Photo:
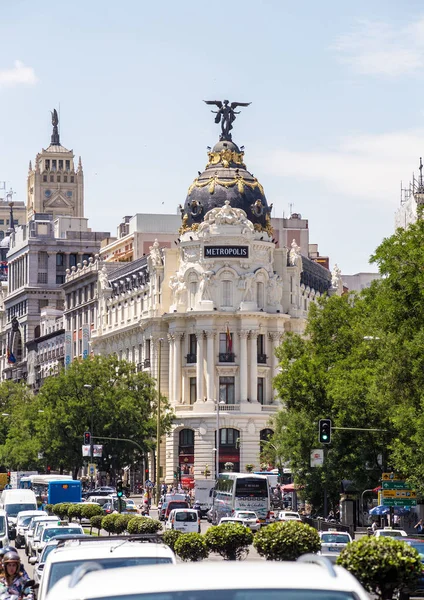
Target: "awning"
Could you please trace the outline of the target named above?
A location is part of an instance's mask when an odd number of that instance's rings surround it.
[[[376,486],[378,487],[375,487],[372,491],[375,493],[379,492],[382,488],[381,486]]]
[[[305,486],[300,486],[293,483],[289,483],[291,484],[282,485],[281,488],[282,491],[288,493],[296,491],[303,488]]]

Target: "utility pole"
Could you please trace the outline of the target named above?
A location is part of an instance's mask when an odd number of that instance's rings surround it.
[[[157,415],[157,438],[156,461],[156,503],[159,504],[161,486],[160,481],[160,453],[161,431],[160,423],[161,415],[161,350],[163,338],[158,339],[158,373],[157,377],[158,385],[158,392]]]

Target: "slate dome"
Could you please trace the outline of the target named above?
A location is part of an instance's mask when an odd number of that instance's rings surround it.
[[[182,225],[180,232],[197,229],[198,225],[202,222],[207,212],[214,208],[224,206],[227,199],[233,208],[238,208],[245,211],[248,219],[253,223],[256,230],[261,231],[265,230],[271,232],[270,215],[272,204],[269,208],[261,183],[246,169],[244,162],[244,153],[232,140],[223,140],[218,142],[208,154],[209,161],[204,171],[194,181],[190,187],[183,208],[181,206]]]

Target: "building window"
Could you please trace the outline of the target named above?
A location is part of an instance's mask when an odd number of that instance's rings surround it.
[[[239,431],[235,429],[229,428],[220,429],[220,446],[230,446],[236,448],[239,444]]]
[[[56,277],[56,284],[61,284],[65,283],[65,275],[63,274],[57,274]]]
[[[189,380],[189,392],[190,398],[189,396],[190,405],[192,405],[196,402],[197,396],[197,381],[196,377],[190,377]]]
[[[45,162],[45,170],[50,170],[50,159],[46,159]]]
[[[234,362],[235,358],[233,351],[233,334],[227,331],[226,333],[219,333],[219,362]]]
[[[57,167],[57,161],[58,160],[54,159],[52,161],[52,170],[55,171],[56,171]]]
[[[266,364],[267,360],[267,357],[265,353],[265,337],[262,333],[257,336],[257,362],[261,364]]]
[[[82,260],[84,261],[85,259],[87,262],[88,263],[91,256],[91,254],[83,254]]]
[[[64,255],[65,254],[59,253],[57,254],[56,255],[56,265],[59,266],[64,266]]]
[[[66,170],[70,170],[70,160],[66,160],[65,162]]]
[[[235,378],[230,376],[228,377],[224,376],[219,378],[219,401],[228,404],[235,404]]]
[[[43,175],[43,182],[47,182],[47,175]]]
[[[263,442],[269,442],[272,437],[274,433],[275,432],[271,429],[267,428],[260,431],[260,441]]]
[[[230,307],[233,305],[232,298],[232,282],[228,280],[224,280],[223,282],[222,280],[222,306],[226,307]]]
[[[196,334],[190,334],[189,337],[188,351],[189,351],[187,355],[187,363],[196,363],[197,347],[197,339]]]
[[[61,182],[61,176],[59,175],[57,175],[57,182]]]
[[[40,251],[42,252],[38,252],[38,268],[47,270],[48,266],[48,256],[47,252],[46,252]]]
[[[74,266],[76,267],[77,263],[77,254],[70,254],[69,257],[69,266],[70,268]]]
[[[263,377],[259,377],[257,381],[257,399],[260,404],[264,404],[264,379]]]
[[[40,313],[42,309],[48,306],[49,302],[50,301],[46,300],[42,299],[44,300],[39,300],[39,311]]]
[[[191,281],[189,284],[189,308],[194,308],[195,306],[197,290],[197,281]]]
[[[61,158],[58,162],[59,166],[59,170],[63,170],[63,161]]]
[[[264,286],[263,282],[257,282],[257,286],[256,290],[257,294],[257,305],[259,309],[260,309],[264,308]]]
[[[4,225],[4,219],[0,219],[0,225]]]
[[[74,183],[74,176],[71,176],[70,179],[71,183]]]
[[[48,279],[47,278],[47,273],[45,272],[39,272],[38,275],[37,282],[40,284],[47,284]]]
[[[63,180],[66,184],[68,180],[68,179],[67,175],[64,175]]]

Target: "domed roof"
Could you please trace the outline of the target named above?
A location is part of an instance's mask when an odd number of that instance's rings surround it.
[[[9,248],[10,246],[10,235],[6,235],[0,242],[0,248]]]
[[[270,217],[271,207],[269,207],[261,184],[247,169],[243,161],[245,155],[232,140],[222,140],[217,143],[212,150],[208,152],[209,161],[203,173],[198,176],[190,186],[184,206],[181,210],[183,223],[180,232],[188,230],[195,230],[203,220],[207,212],[216,207],[224,207],[226,200],[234,208],[243,209],[257,231],[267,230],[271,232]]]

